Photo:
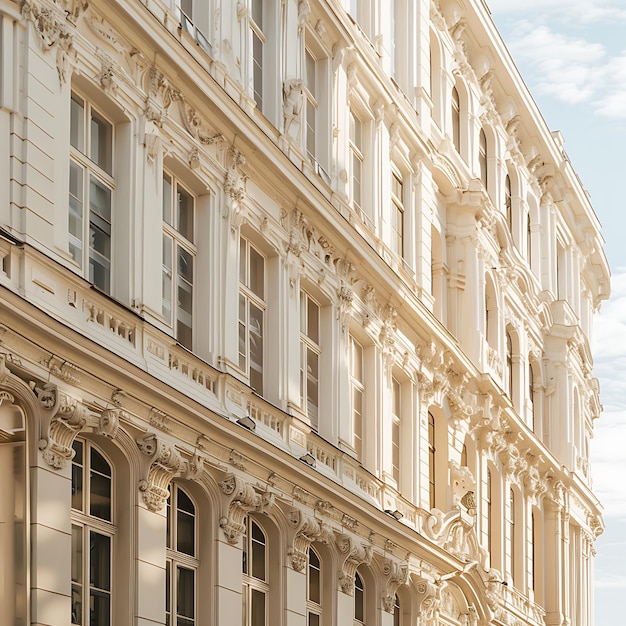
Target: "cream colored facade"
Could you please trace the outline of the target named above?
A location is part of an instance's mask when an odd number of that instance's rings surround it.
[[[593,312],[608,295],[609,275],[597,218],[556,134],[549,132],[480,0],[182,0],[179,6],[159,0],[0,0],[0,614],[0,624],[261,626],[592,625],[592,544],[602,528],[599,504],[590,487],[589,444],[600,405],[589,345]]]

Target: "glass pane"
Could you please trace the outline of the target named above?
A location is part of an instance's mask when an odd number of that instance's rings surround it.
[[[265,593],[256,589],[252,589],[251,596],[252,594],[251,603],[251,626],[265,626],[266,622],[265,615],[266,617],[265,600]]]
[[[318,355],[313,350],[308,350],[307,359],[307,402],[309,410],[314,409],[316,410],[318,406],[318,378],[319,374]]]
[[[101,592],[95,590],[91,590],[90,595],[90,626],[108,626],[111,624],[110,617],[110,594]]]
[[[264,300],[264,259],[253,247],[249,247],[249,265],[250,269],[249,272],[249,287],[255,295]]]
[[[110,521],[111,519],[111,470],[109,465],[98,451],[92,448],[90,459],[91,464],[90,481],[90,514],[96,517]]]
[[[320,617],[318,614],[310,613],[308,615],[308,626],[319,626],[320,622]]]
[[[308,309],[307,313],[308,321],[308,328],[307,335],[311,341],[317,344],[319,343],[319,306],[309,298],[307,303]]]
[[[194,597],[195,593],[194,570],[181,567],[177,567],[177,615],[184,618],[194,618]],[[178,620],[179,624],[184,624],[190,622]]]
[[[101,225],[103,229],[107,228],[109,237],[110,235],[111,209],[111,190],[95,177],[90,176],[89,203],[91,213],[102,220]],[[105,224],[109,225],[106,228]]]
[[[192,329],[193,307],[193,263],[194,257],[181,247],[177,246],[178,273],[177,290],[177,340],[188,349],[192,349]]]
[[[72,462],[72,487],[71,508],[83,511],[83,442],[76,440],[73,445],[74,455]]]
[[[354,615],[356,620],[363,622],[364,618],[364,588],[362,580],[359,574],[356,572],[355,577],[354,609]]]
[[[71,538],[72,542],[71,571],[71,579],[73,583],[82,583],[83,579],[83,561],[82,538],[82,527],[78,526],[72,525],[72,534]]]
[[[189,193],[179,186],[177,187],[177,208],[178,212],[177,219],[178,220],[177,229],[188,241],[193,242],[194,220],[194,199]]]
[[[74,261],[82,265],[83,218],[83,169],[73,161],[70,161],[69,192],[69,221],[68,225],[69,239],[69,249]]]
[[[320,588],[320,562],[318,557],[314,550],[310,549],[309,552],[309,568],[308,572],[309,576],[308,585],[308,600],[319,605],[321,601]]]
[[[251,559],[252,571],[249,573],[255,578],[262,580],[266,580],[265,555],[265,537],[260,527],[253,521],[251,523],[251,553]]]
[[[264,312],[252,303],[250,303],[249,312],[250,346],[250,355],[251,363],[262,369],[263,363],[263,328]]]
[[[172,225],[172,183],[171,179],[167,174],[163,174],[163,207],[162,205],[163,213],[163,219],[167,224]]]
[[[172,306],[172,261],[172,239],[164,234],[163,239],[163,248],[162,253],[163,257],[162,274],[162,313],[167,322],[171,322]]]
[[[111,573],[110,568],[111,562],[110,537],[91,531],[90,536],[90,587],[96,589],[104,591],[110,591],[111,587]]]
[[[71,100],[70,115],[70,144],[84,153],[84,102],[73,93]]]
[[[171,561],[168,560],[166,563],[166,578],[165,597],[166,619],[166,624],[170,625],[171,599],[171,593],[170,589],[171,581]]]
[[[247,271],[247,251],[246,240],[240,237],[239,256],[239,280],[242,284],[247,285],[246,273]]]
[[[192,502],[182,490],[178,490],[177,530],[177,551],[193,556],[195,552],[195,509]]]
[[[90,158],[105,171],[110,174],[112,173],[112,126],[101,116],[96,112],[92,110],[90,129]]]
[[[362,366],[363,356],[363,350],[361,345],[357,341],[352,338],[351,342],[352,346],[352,369],[351,373],[353,378],[360,382],[364,381],[363,380],[363,370]]]

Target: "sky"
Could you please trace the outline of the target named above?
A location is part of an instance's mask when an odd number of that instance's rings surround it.
[[[596,422],[591,452],[593,487],[603,504],[605,531],[595,544],[595,626],[612,626],[625,623],[624,612],[626,592],[626,241],[626,212],[622,187],[626,172],[626,159],[622,148],[626,143],[626,0],[486,0],[493,18],[523,78],[551,130],[561,130],[565,140],[565,150],[588,192],[601,224],[611,271],[611,298],[603,303],[595,319],[593,345],[595,375],[600,382],[603,413]]]

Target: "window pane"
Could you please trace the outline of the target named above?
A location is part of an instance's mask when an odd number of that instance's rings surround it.
[[[69,250],[75,262],[82,264],[83,218],[83,180],[84,172],[82,168],[74,162],[70,160],[69,193],[69,221],[68,225],[69,239]]]
[[[90,536],[90,588],[108,592],[111,588],[110,553],[110,537],[91,531]]]
[[[309,576],[308,583],[308,597],[309,601],[319,604],[321,603],[320,584],[320,561],[315,551],[311,549],[309,551],[309,567],[308,572]]]
[[[265,617],[265,593],[254,588],[251,593],[252,596],[251,601],[251,626],[265,626],[266,622]]]
[[[308,297],[307,308],[308,306],[307,314],[308,324],[307,335],[314,343],[319,344],[319,308],[317,304]]]
[[[168,560],[166,563],[166,581],[165,596],[166,618],[166,624],[169,626],[171,622],[170,620],[171,604],[171,592],[170,588],[171,582],[171,561]]]
[[[309,411],[313,410],[316,415],[319,396],[318,385],[319,370],[318,359],[318,354],[311,350],[307,350],[307,403]]]
[[[84,104],[82,100],[73,94],[71,99],[70,114],[70,144],[82,152],[84,152]]]
[[[195,588],[194,577],[195,572],[189,568],[177,567],[177,616],[185,618],[194,618],[194,598]],[[194,623],[186,620],[178,620],[178,624]]]
[[[168,175],[164,174],[163,177],[163,219],[167,224],[172,225],[172,183],[171,179]]]
[[[71,508],[78,510],[83,510],[83,442],[76,440],[73,444],[74,456],[72,462],[72,488]]]
[[[249,259],[249,287],[253,293],[263,300],[264,298],[264,259],[254,248],[250,246],[249,251],[250,258]]]
[[[173,261],[172,256],[172,239],[165,234],[163,237],[163,244],[162,287],[162,313],[167,322],[171,322],[172,306],[172,265]]]
[[[250,382],[253,389],[259,393],[262,393],[263,379],[263,311],[250,302],[249,311],[249,345],[250,367]]]
[[[193,556],[195,553],[195,509],[192,502],[180,488],[177,492],[178,503],[177,518],[177,551]]]
[[[110,174],[112,173],[112,126],[97,113],[92,111],[90,130],[90,158],[105,171]]]
[[[250,572],[253,577],[262,580],[266,580],[265,553],[265,537],[259,526],[253,522],[251,522],[251,529],[252,533],[251,544],[251,559],[252,571]]]
[[[192,349],[192,328],[193,306],[193,256],[177,245],[178,276],[177,287],[177,299],[178,303],[177,312],[177,331],[176,336],[178,341],[188,349]]]
[[[177,208],[178,212],[177,219],[178,220],[177,229],[188,241],[193,242],[194,218],[194,201],[192,196],[178,185],[177,192]]]
[[[354,615],[356,620],[363,622],[364,620],[364,588],[362,580],[359,574],[356,572],[355,577],[354,609]]]
[[[83,603],[82,598],[83,588],[82,584],[83,580],[83,556],[82,543],[83,531],[82,527],[72,525],[72,544],[71,567],[71,578],[72,582],[71,589],[71,612],[72,624],[82,624],[82,605]]]
[[[308,626],[319,626],[320,622],[320,617],[318,614],[310,613],[308,615]]]

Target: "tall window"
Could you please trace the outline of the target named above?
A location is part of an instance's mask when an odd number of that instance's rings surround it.
[[[251,387],[259,394],[263,394],[264,322],[266,305],[265,300],[265,259],[248,240],[242,237],[240,241],[239,280],[240,284],[239,301],[239,367],[248,373]]]
[[[404,187],[401,175],[394,170],[391,179],[391,210],[390,221],[391,235],[390,248],[400,257],[404,257],[404,220],[405,216],[404,205]]]
[[[192,338],[194,297],[194,265],[196,253],[194,242],[195,216],[195,198],[174,177],[164,172],[163,177],[163,232],[162,299],[162,313],[167,322],[174,328],[177,342],[191,350],[193,346]]]
[[[487,142],[485,133],[482,128],[479,135],[478,158],[479,172],[480,178],[486,191],[488,188],[487,157]]]
[[[356,622],[363,624],[365,623],[365,610],[366,606],[365,601],[365,586],[362,578],[358,572],[355,573],[354,609],[354,618]]]
[[[362,178],[363,172],[363,148],[362,125],[361,121],[350,111],[350,124],[349,141],[351,156],[351,198],[354,208],[361,209],[362,201],[362,190],[363,182]]]
[[[435,508],[436,499],[435,498],[436,456],[436,449],[435,444],[436,440],[435,423],[435,419],[433,414],[429,411],[428,416],[428,458],[429,480],[429,503],[430,509]]]
[[[100,451],[88,441],[78,439],[73,443],[72,478],[71,514],[72,522],[71,553],[71,624],[83,626],[109,626],[112,622],[112,548],[116,529],[113,524],[112,469],[108,461]]]
[[[494,558],[495,554],[494,549],[493,522],[493,493],[492,474],[489,468],[487,470],[486,502],[487,506],[487,531],[488,547],[490,558],[490,567],[495,567]]]
[[[111,270],[111,236],[113,196],[115,185],[113,174],[113,152],[114,132],[113,125],[97,110],[90,103],[73,93],[71,98],[70,115],[69,222],[68,226],[69,242],[69,251],[73,259],[88,277],[89,281],[105,292],[110,292]]]
[[[302,290],[300,300],[300,336],[301,350],[300,373],[301,405],[305,410],[313,426],[317,428],[319,401],[319,362],[321,350],[320,343],[320,305],[307,293]]]
[[[402,626],[402,609],[399,598],[397,594],[395,594],[394,601],[393,622],[393,626]]]
[[[538,540],[536,529],[535,511],[532,509],[530,522],[531,522],[530,534],[531,538],[531,544],[530,548],[531,552],[530,567],[530,587],[534,592],[536,589],[536,544]]]
[[[319,555],[314,548],[309,548],[308,555],[307,584],[307,626],[320,626],[322,611],[322,574],[321,561]]]
[[[261,526],[252,519],[248,517],[245,522],[245,534],[243,538],[242,568],[243,576],[243,626],[266,626],[269,604],[268,554],[267,553],[268,547],[266,535]]]
[[[532,234],[531,221],[531,217],[530,212],[527,216],[527,226],[526,230],[527,240],[527,251],[526,258],[529,265],[531,265],[532,261]]]
[[[364,377],[363,346],[350,334],[350,358],[349,363],[350,367],[349,374],[351,402],[351,414],[352,420],[353,440],[352,444],[358,458],[361,459],[363,452],[363,433],[364,421],[363,417],[364,403]]]
[[[507,378],[508,393],[510,398],[513,399],[514,374],[513,369],[513,347],[511,335],[508,331],[506,334],[506,356]]]
[[[515,491],[511,488],[509,492],[509,531],[510,565],[510,571],[511,579],[515,582],[517,544],[515,530],[516,505],[515,498]]]
[[[263,111],[263,87],[264,65],[264,45],[266,42],[266,36],[264,33],[264,21],[263,0],[250,0],[250,8],[249,23],[252,53],[251,59],[252,65],[252,69],[250,78],[251,82],[251,89],[253,96],[258,108]]]
[[[458,90],[453,86],[451,97],[451,109],[452,131],[452,138],[453,144],[458,153],[460,151],[460,110],[460,102]]]
[[[198,565],[197,554],[196,508],[192,500],[182,488],[175,484],[171,487],[171,493],[167,503],[167,549],[165,598],[166,602],[166,626],[193,626],[196,622],[196,573]]]
[[[532,364],[529,360],[528,369],[528,401],[530,418],[533,430],[537,431],[537,425],[535,422],[534,392],[534,373]]]
[[[312,52],[307,49],[305,55],[306,85],[306,150],[310,157],[315,161],[317,160],[316,137],[317,135],[318,97],[317,61]]]
[[[504,192],[505,198],[505,202],[506,220],[509,231],[512,235],[513,230],[512,207],[512,195],[511,180],[508,174],[505,179]]]
[[[392,378],[392,419],[391,430],[392,474],[394,480],[399,484],[400,476],[400,447],[401,425],[400,417],[401,413],[401,384],[394,378]]]

